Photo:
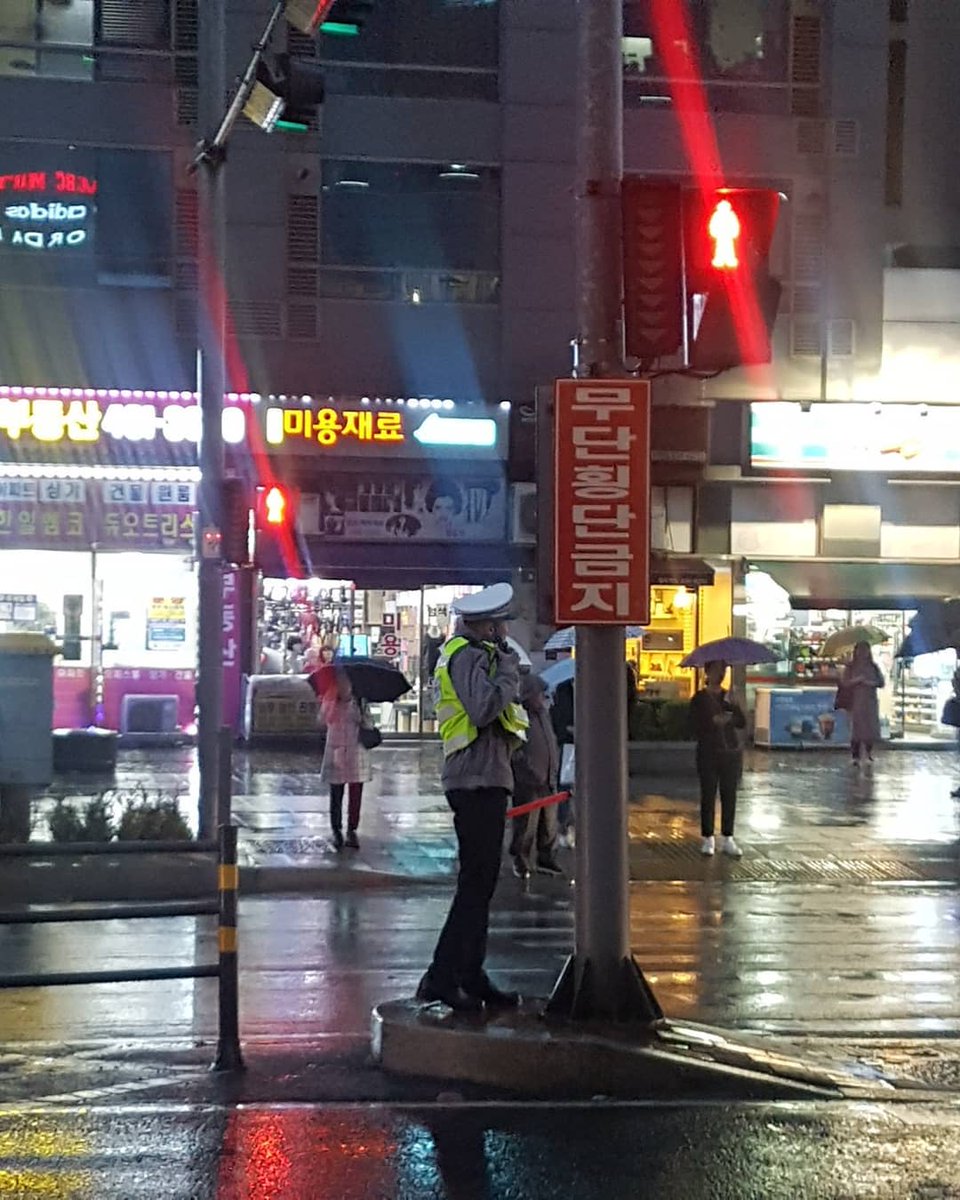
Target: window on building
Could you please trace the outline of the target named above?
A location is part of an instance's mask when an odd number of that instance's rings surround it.
[[[737,82],[785,82],[787,75],[788,26],[789,8],[787,0],[688,0],[686,8],[692,34],[697,45],[703,79]],[[623,56],[626,75],[655,79],[663,75],[663,64],[656,47],[657,32],[653,17],[654,6],[650,0],[625,0]]]
[[[445,269],[496,273],[500,257],[499,210],[500,204],[499,171],[462,163],[442,164],[381,163],[358,161],[329,161],[324,163],[321,223],[324,265],[401,269]]]
[[[12,43],[0,49],[0,75],[29,76],[76,79],[93,79],[100,76],[119,78],[143,78],[145,71],[154,77],[153,64],[142,56],[135,59],[123,54],[124,50],[165,50],[170,48],[170,0],[43,0],[3,0],[0,4],[0,42]]]

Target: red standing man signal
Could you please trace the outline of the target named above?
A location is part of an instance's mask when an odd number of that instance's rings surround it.
[[[714,243],[714,251],[712,259],[712,267],[723,270],[735,269],[740,266],[736,244],[741,231],[741,223],[729,200],[723,199],[717,203],[708,223],[708,232]]]

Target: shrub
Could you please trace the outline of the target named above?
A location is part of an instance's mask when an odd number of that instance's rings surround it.
[[[86,840],[84,836],[85,825],[83,819],[73,805],[69,804],[62,798],[58,798],[49,818],[49,826],[51,839],[55,842],[62,843],[68,843]]]
[[[126,801],[116,836],[121,840],[192,840],[192,833],[179,810],[176,797],[165,797],[160,793],[151,799],[141,787],[136,794],[137,798]]]
[[[52,840],[59,843],[82,842],[108,842],[114,839],[115,832],[111,806],[106,793],[87,801],[80,810],[62,798],[57,800],[48,822]]]
[[[664,701],[658,713],[661,739],[667,741],[687,741],[692,740],[689,712],[689,701]]]

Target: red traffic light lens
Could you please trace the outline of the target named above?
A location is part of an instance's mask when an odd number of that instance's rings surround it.
[[[281,525],[285,522],[287,503],[287,498],[285,494],[279,487],[273,486],[266,493],[264,499],[264,509],[267,525]]]
[[[710,217],[707,228],[708,234],[713,244],[713,251],[711,265],[718,270],[732,270],[739,266],[738,246],[741,230],[741,222],[730,201],[724,198],[718,201]]]

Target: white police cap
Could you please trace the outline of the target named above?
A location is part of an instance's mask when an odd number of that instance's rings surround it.
[[[485,588],[476,593],[458,598],[452,604],[452,609],[466,621],[483,620],[505,620],[511,617],[514,592],[512,586],[506,583],[498,583]]]

